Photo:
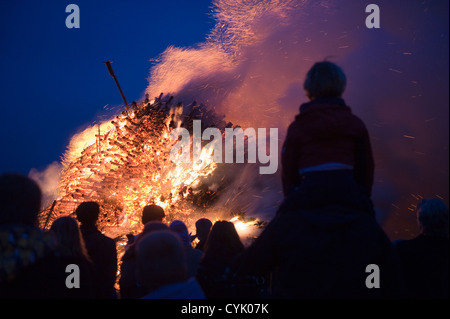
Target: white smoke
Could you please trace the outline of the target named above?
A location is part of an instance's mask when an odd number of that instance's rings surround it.
[[[50,164],[42,171],[40,171],[34,168],[31,169],[28,175],[30,178],[37,182],[37,183],[41,189],[42,195],[42,209],[46,208],[57,198],[58,194],[58,186],[63,166],[55,161]]]

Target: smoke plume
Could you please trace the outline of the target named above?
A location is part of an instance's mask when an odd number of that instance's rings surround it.
[[[61,164],[55,161],[50,164],[42,171],[40,171],[34,168],[31,169],[28,175],[30,178],[37,182],[41,189],[42,193],[42,209],[43,209],[49,206],[53,200],[57,198],[58,194],[58,186],[61,175],[62,168]]]

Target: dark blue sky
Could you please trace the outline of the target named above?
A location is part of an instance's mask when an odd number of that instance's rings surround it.
[[[41,170],[54,161],[59,161],[72,135],[82,128],[105,114],[104,106],[116,107],[123,103],[119,93],[103,62],[109,59],[113,61],[113,67],[128,102],[140,99],[148,83],[147,78],[152,64],[150,60],[156,58],[170,45],[181,47],[191,46],[203,41],[214,24],[211,14],[211,0],[182,1],[176,0],[152,1],[92,1],[80,0],[72,1],[50,0],[41,1],[29,0],[1,0],[0,5],[0,94],[1,98],[0,155],[0,172],[16,172],[27,174],[32,167]],[[65,21],[68,14],[64,10],[69,3],[76,3],[80,9],[80,29],[66,29]]]

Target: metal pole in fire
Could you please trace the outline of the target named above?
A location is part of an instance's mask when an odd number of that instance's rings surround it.
[[[117,86],[123,99],[127,110],[129,109],[129,107],[123,92],[121,88],[115,75],[111,65],[111,61],[109,60],[105,62],[102,62],[106,65],[110,75],[114,79]]]

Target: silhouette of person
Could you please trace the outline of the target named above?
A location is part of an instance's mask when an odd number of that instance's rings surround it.
[[[427,198],[420,201],[417,206],[417,218],[420,234],[411,240],[401,240],[394,242],[398,254],[403,268],[409,298],[420,299],[449,299],[449,210],[445,203],[439,198]]]
[[[285,198],[275,217],[246,251],[243,255],[238,272],[239,275],[272,273],[271,289],[273,298],[316,298],[320,299],[391,298],[401,297],[404,290],[399,263],[391,242],[376,221],[370,196],[373,182],[374,164],[369,135],[364,123],[354,115],[342,98],[346,85],[346,76],[340,67],[333,63],[325,61],[314,64],[305,77],[304,88],[310,102],[300,105],[300,113],[289,127],[282,151],[282,179]],[[376,263],[383,272],[383,284],[381,289],[368,289],[366,285],[366,266]]]
[[[80,228],[87,251],[94,265],[97,276],[99,288],[99,298],[106,299],[117,298],[114,286],[116,278],[117,268],[117,254],[116,245],[114,240],[102,234],[98,229],[96,225],[99,216],[100,210],[98,203],[90,201],[92,202],[83,202],[76,208],[75,213],[78,220],[81,223]]]
[[[142,211],[141,221],[144,226],[149,222],[153,221],[162,222],[165,216],[165,213],[163,208],[157,205],[153,204],[144,207]],[[127,240],[127,245],[130,245],[136,238],[137,237],[132,234],[127,234],[128,242]]]
[[[165,213],[163,208],[157,205],[151,204],[153,205],[148,205],[143,208],[142,215],[142,224],[144,225],[149,222],[152,221],[157,221],[162,222],[165,216]]]
[[[199,266],[200,260],[204,254],[202,252],[193,248],[191,244],[191,237],[186,226],[183,221],[177,220],[173,220],[169,226],[169,229],[175,232],[179,236],[182,241],[185,252],[187,264],[187,272],[186,274],[187,278],[195,277]]]
[[[196,233],[193,237],[192,239],[196,238],[200,241],[196,244],[195,248],[199,250],[203,251],[207,239],[211,228],[212,227],[212,223],[209,219],[205,218],[200,218],[200,219],[196,221],[195,225],[196,229]]]
[[[300,106],[300,112],[289,127],[282,149],[282,178],[284,195],[288,196],[291,192],[295,192],[295,188],[304,183],[330,184],[326,181],[343,181],[350,184],[353,177],[360,187],[359,192],[363,192],[370,196],[372,190],[374,170],[374,162],[369,135],[365,124],[356,116],[352,112],[341,96],[345,90],[347,78],[341,68],[332,62],[316,62],[308,72],[304,84],[305,93],[311,101]]]
[[[139,284],[136,277],[136,262],[137,264],[136,255],[136,247],[138,242],[148,233],[160,230],[169,230],[168,226],[162,222],[156,221],[150,221],[146,223],[142,232],[136,236],[136,240],[132,243],[126,247],[125,252],[121,260],[122,262],[120,267],[121,271],[121,275],[119,280],[120,292],[120,299],[135,299],[143,297],[147,293],[147,289]]]
[[[68,289],[68,293],[70,298],[78,298],[89,299],[97,297],[98,293],[98,288],[95,283],[95,277],[96,277],[94,265],[91,261],[84,243],[77,221],[73,217],[65,216],[56,219],[51,226],[49,232],[55,236],[57,243],[57,247],[56,248],[60,261],[67,265],[73,264],[79,267],[80,273],[79,278],[80,280],[79,287],[75,289]]]
[[[227,298],[233,297],[233,269],[238,259],[245,250],[244,246],[241,241],[233,223],[228,221],[216,221],[212,227],[205,246],[204,254],[197,272],[197,278],[207,297],[212,299]]]
[[[137,277],[142,286],[147,288],[148,294],[143,297],[143,299],[204,299],[205,295],[194,277],[186,280],[187,267],[186,262],[185,250],[179,236],[171,231],[156,231],[145,235],[137,242]]]
[[[54,236],[38,228],[38,215],[41,205],[41,191],[37,183],[27,177],[20,174],[7,173],[0,175],[0,298],[25,299],[52,299],[73,297],[66,286],[65,282],[67,275],[65,271],[67,264],[57,256],[57,243]]]

